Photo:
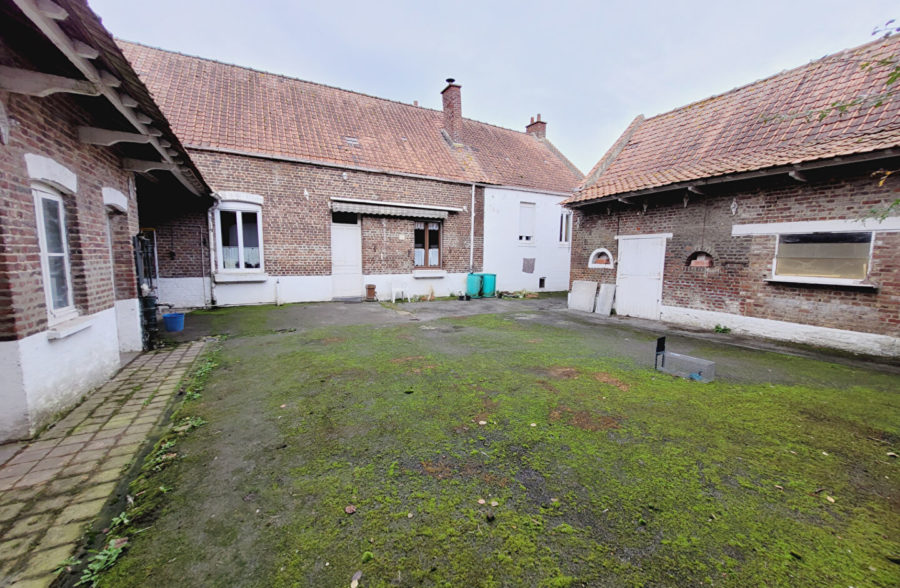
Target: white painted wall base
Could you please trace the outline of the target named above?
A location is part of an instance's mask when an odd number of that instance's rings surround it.
[[[666,306],[662,306],[661,321],[713,330],[716,324],[729,327],[733,333],[833,348],[851,352],[888,357],[900,357],[900,338],[881,335],[801,324],[789,322],[751,317],[727,313]]]
[[[210,279],[201,277],[191,277],[187,278],[158,278],[158,302],[165,304],[171,304],[173,308],[200,308],[209,305],[210,287]]]
[[[31,437],[57,414],[71,407],[88,391],[103,384],[119,369],[119,346],[116,308],[110,308],[84,318],[90,321],[90,326],[61,338],[51,339],[45,331],[17,341],[0,343],[0,365],[4,380],[0,397],[3,403],[0,413],[0,442]]]
[[[390,300],[392,287],[404,289],[404,296],[427,296],[432,293],[437,297],[444,297],[465,293],[467,273],[447,273],[438,277],[415,277],[410,274],[386,274],[364,275],[364,284],[376,284],[376,295],[379,300]]]
[[[116,319],[119,348],[119,352],[126,352],[141,351],[143,347],[142,340],[140,308],[140,302],[138,298],[133,299],[117,300],[115,304]]]

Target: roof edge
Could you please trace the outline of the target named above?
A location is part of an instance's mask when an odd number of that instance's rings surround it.
[[[639,114],[633,120],[615,143],[609,149],[595,166],[577,189],[579,191],[588,187],[597,181],[599,176],[603,174],[621,153],[645,119],[643,115]]]

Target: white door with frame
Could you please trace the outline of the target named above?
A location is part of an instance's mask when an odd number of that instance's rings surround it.
[[[360,298],[364,295],[363,288],[361,236],[361,226],[359,217],[355,214],[341,213],[334,213],[331,229],[332,270],[333,298]]]
[[[618,236],[618,260],[616,298],[616,312],[621,315],[658,320],[661,314],[661,301],[666,239],[670,234]]]

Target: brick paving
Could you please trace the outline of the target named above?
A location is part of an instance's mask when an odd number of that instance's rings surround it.
[[[0,586],[47,587],[54,579],[53,570],[73,553],[80,538],[111,495],[125,467],[130,464],[150,433],[158,424],[181,380],[203,348],[204,342],[198,342],[140,355],[53,426],[29,443],[0,445]]]

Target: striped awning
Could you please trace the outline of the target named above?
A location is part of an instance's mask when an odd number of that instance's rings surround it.
[[[334,212],[343,212],[354,213],[373,216],[388,216],[410,218],[439,219],[446,219],[448,216],[448,211],[385,205],[371,204],[365,204],[350,202],[332,201],[331,205]]]

